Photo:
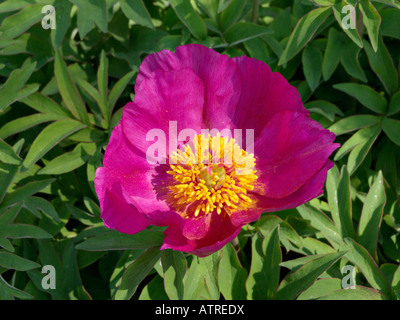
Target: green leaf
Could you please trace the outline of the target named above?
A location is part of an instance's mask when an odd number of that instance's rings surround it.
[[[163,237],[161,232],[159,232],[148,230],[144,230],[139,233],[132,235],[124,234],[116,231],[112,231],[92,237],[77,245],[76,248],[81,250],[92,251],[117,250],[122,250],[144,248],[150,248],[161,245]]]
[[[225,30],[235,23],[240,17],[241,16],[246,3],[245,1],[241,0],[231,0],[228,6],[221,12],[220,17],[220,21],[221,30]]]
[[[371,255],[377,260],[377,249],[378,237],[383,214],[384,207],[386,202],[386,198],[382,172],[380,170],[365,199],[360,220],[358,225],[357,238],[358,243],[368,250]]]
[[[363,47],[363,43],[357,30],[357,24],[356,17],[352,16],[352,12],[347,10],[342,13],[342,8],[349,5],[348,1],[342,0],[337,2],[332,8],[336,19],[338,23],[343,30],[348,36],[357,46],[361,48]],[[353,9],[355,14],[355,7],[352,4]],[[346,7],[349,8],[351,7]]]
[[[255,300],[259,300],[272,299],[274,296],[279,283],[279,278],[280,264],[282,261],[281,251],[279,241],[278,228],[276,228],[271,232],[269,233],[265,239],[261,238],[257,233],[253,236],[252,243],[252,259],[250,272],[246,283],[246,287],[248,294],[248,299]]]
[[[336,136],[351,132],[361,128],[372,126],[377,124],[381,121],[381,117],[370,115],[356,115],[347,117],[338,121],[328,128],[332,132],[336,135]]]
[[[229,243],[222,249],[223,253],[219,268],[218,281],[219,287],[223,295],[226,300],[242,300],[246,299],[246,285],[247,273],[246,269],[242,267],[240,263],[234,248],[231,243]]]
[[[346,166],[343,166],[340,179],[336,168],[332,168],[332,169],[328,171],[327,182],[328,201],[331,210],[331,214],[336,226],[340,233],[342,238],[346,237],[350,237],[354,238],[355,234],[352,221],[352,204],[350,192],[350,178]]]
[[[388,118],[384,118],[382,122],[382,128],[391,141],[400,146],[400,121]]]
[[[297,298],[297,296],[310,287],[317,279],[321,274],[327,270],[346,253],[344,252],[338,252],[324,255],[307,263],[295,271],[288,274],[281,282],[276,295],[274,299],[283,300],[292,300]]]
[[[97,149],[96,144],[92,143],[80,143],[76,145],[73,151],[64,153],[47,163],[45,167],[38,172],[38,174],[48,174],[46,175],[55,174],[61,174],[72,171],[80,167],[85,164],[90,157],[94,155],[94,154]]]
[[[390,116],[395,114],[399,112],[400,112],[400,91],[396,93],[392,96],[389,106],[387,116]]]
[[[347,140],[337,152],[334,158],[335,161],[339,160],[345,155],[350,152],[347,164],[348,170],[350,174],[353,174],[360,165],[364,159],[368,152],[379,135],[381,130],[379,125],[374,125],[362,129],[355,133],[351,138]]]
[[[40,133],[33,142],[29,151],[23,163],[24,168],[27,170],[52,148],[59,143],[59,142],[80,129],[81,129],[87,126],[81,123],[81,122],[70,119],[63,119],[55,122],[49,125],[44,129]]]
[[[21,90],[23,90],[25,84],[30,77],[34,71],[36,66],[36,62],[31,62],[30,59],[26,59],[20,69],[13,70],[10,74],[7,80],[4,84],[0,89],[0,112],[4,111],[6,108],[14,102],[27,96],[29,94],[21,95]]]
[[[363,105],[369,109],[377,113],[382,114],[386,112],[387,103],[385,98],[370,87],[365,85],[354,83],[339,83],[332,86],[336,89],[342,91],[349,95],[353,97]]]
[[[279,65],[283,65],[294,57],[312,38],[318,29],[331,13],[328,7],[322,7],[313,10],[301,18],[295,27],[288,41],[287,45],[282,54],[279,61]]]
[[[320,50],[312,46],[308,46],[303,50],[302,57],[303,72],[307,82],[311,90],[315,91],[319,84],[322,72],[321,66],[322,66],[323,57]]]
[[[135,75],[136,71],[132,71],[128,73],[123,77],[117,81],[109,93],[108,102],[109,113],[112,114],[114,108],[117,101],[124,90],[131,80],[134,75]]]
[[[61,46],[63,40],[66,34],[71,22],[71,11],[72,5],[70,1],[60,1],[55,4],[55,29],[51,29],[51,37],[52,45],[56,51],[60,45]]]
[[[50,115],[57,115],[61,117],[71,117],[71,114],[65,109],[58,104],[53,100],[47,96],[41,93],[37,92],[20,100],[24,103],[39,112]]]
[[[364,47],[371,67],[382,83],[384,85],[385,89],[390,95],[397,91],[398,87],[398,74],[393,62],[392,58],[383,41],[381,36],[379,39],[378,48],[377,52],[373,51],[369,43],[364,40]]]
[[[74,117],[81,120],[86,124],[90,123],[89,122],[87,111],[84,103],[81,97],[79,92],[76,87],[58,50],[57,49],[55,56],[55,65],[54,69],[55,76],[59,90],[65,104]]]
[[[24,199],[25,205],[28,209],[28,210],[32,208],[40,210],[48,215],[53,218],[56,222],[60,222],[60,219],[56,210],[52,203],[43,198],[34,196],[32,196],[25,200]]]
[[[0,161],[1,161],[8,164],[17,165],[21,164],[22,159],[15,152],[11,146],[7,144],[4,140],[0,139]]]
[[[74,246],[74,240],[69,238],[66,242],[62,257],[63,270],[64,288],[69,299],[70,300],[91,300],[91,298],[83,286],[77,262],[77,253]]]
[[[32,261],[18,256],[14,254],[8,252],[0,251],[0,266],[1,266],[8,269],[13,269],[19,271],[25,271],[40,267],[40,264],[37,263]]]
[[[8,206],[13,204],[24,200],[45,188],[55,180],[56,179],[45,179],[47,180],[33,181],[29,182],[15,190],[15,191],[11,193],[6,195],[2,203],[2,206]]]
[[[1,275],[0,276],[0,300],[13,300],[13,296],[14,297],[21,299],[33,299],[32,295],[24,291],[18,289],[14,287],[7,283]]]
[[[303,218],[310,221],[312,226],[318,229],[326,238],[328,240],[336,247],[343,244],[342,240],[335,225],[324,213],[309,205],[303,205],[296,208],[297,210]]]
[[[24,224],[12,224],[8,225],[0,225],[0,235],[8,238],[17,239],[30,238],[39,239],[43,239],[52,238],[52,235],[46,231],[36,226]]]
[[[333,278],[329,278],[325,279],[320,279],[315,282],[311,287],[298,296],[297,300],[314,300],[327,295],[328,292],[331,292],[342,289],[341,284],[341,279]]]
[[[203,271],[204,269],[204,274],[205,284],[204,289],[200,294],[200,295],[205,291],[207,291],[207,298],[214,300],[219,300],[220,296],[220,290],[218,284],[218,273],[219,265],[221,258],[221,250],[214,253],[205,257],[201,258],[199,262]]]
[[[0,163],[0,182],[1,180],[0,187],[0,203],[2,203],[4,197],[17,172],[18,172],[19,166],[17,165],[12,165],[1,162]],[[13,146],[13,150],[18,154],[19,154],[21,148],[24,141],[25,140],[21,139]]]
[[[6,39],[10,39],[14,38],[23,33],[32,26],[42,20],[43,16],[42,11],[43,4],[36,4],[32,5],[27,6],[17,13],[12,15],[7,16],[2,22],[0,28],[0,33],[2,33],[2,38]]]
[[[390,297],[390,288],[388,283],[383,273],[378,267],[376,263],[366,249],[352,239],[346,238],[345,240],[346,248],[348,251],[345,257],[355,265],[356,264],[359,269],[364,275],[366,279],[371,285],[371,286],[385,294],[388,297]]]
[[[381,22],[381,17],[376,9],[371,3],[369,0],[367,0],[367,1],[359,3],[360,11],[362,12],[364,24],[367,30],[368,35],[370,39],[373,50],[376,52],[378,48],[378,41],[379,29]]]
[[[344,46],[344,36],[334,28],[332,27],[329,31],[327,44],[322,64],[322,73],[324,81],[328,81],[331,76],[339,64]]]
[[[393,297],[395,300],[395,298],[400,296],[400,264],[396,271],[393,277],[392,284],[391,283]]]
[[[137,287],[153,268],[156,263],[160,259],[161,253],[160,249],[158,247],[148,250],[136,259],[133,263],[128,266],[124,273],[122,277],[121,284],[116,294],[115,299],[118,300],[129,300],[136,291]]]
[[[317,299],[320,300],[370,300],[368,301],[375,300],[384,300],[384,296],[378,291],[371,288],[364,287],[360,286],[357,286],[353,289],[343,289],[334,291],[329,294],[323,296]]]
[[[63,116],[39,113],[28,116],[19,118],[18,118],[7,123],[1,127],[0,132],[0,139],[4,139],[10,136],[21,132],[38,125],[46,122],[60,120],[64,118]]]
[[[342,49],[342,53],[340,59],[341,63],[348,74],[353,77],[365,83],[368,81],[366,77],[363,69],[361,66],[358,58],[361,51],[361,48],[357,46],[354,42],[346,39],[345,43]]]
[[[205,284],[205,275],[207,271],[204,264],[200,262],[200,258],[194,255],[191,264],[188,271],[186,273],[184,279],[184,300],[192,300],[197,299]]]
[[[197,13],[193,8],[190,1],[182,0],[169,0],[170,4],[172,5],[173,9],[178,17],[182,22],[189,30],[195,38],[200,39],[205,39],[207,36],[207,30],[205,22],[203,20]]]
[[[269,29],[263,26],[247,22],[238,22],[229,28],[225,33],[225,38],[228,43],[233,46],[251,39],[253,39],[265,34],[270,33]]]
[[[77,24],[79,31],[80,38],[83,39],[86,35],[92,28],[95,23],[103,33],[107,31],[107,5],[105,0],[69,0],[78,7],[78,19]]]
[[[151,17],[144,4],[142,0],[120,0],[119,3],[120,1],[121,8],[123,12],[127,17],[135,22],[140,25],[151,28],[153,29],[154,27]]]
[[[108,123],[109,119],[109,113],[107,109],[108,89],[108,61],[105,53],[103,49],[101,53],[100,63],[97,74],[97,78],[100,97],[99,106],[102,112],[104,118]]]
[[[382,21],[380,29],[381,30],[381,34],[386,37],[386,36],[394,38],[400,40],[400,11],[397,9],[391,8],[389,9],[385,9],[380,11]]]
[[[335,105],[330,102],[323,100],[316,100],[309,102],[304,105],[306,109],[314,113],[322,115],[332,122],[335,120],[335,116],[336,114],[342,116],[344,115],[342,111]]]
[[[187,266],[186,260],[184,254],[178,251],[174,251],[169,249],[163,251],[163,254],[161,258],[163,268],[164,276],[164,287],[169,299],[174,300],[182,300],[184,296],[184,287],[183,280],[186,272]]]

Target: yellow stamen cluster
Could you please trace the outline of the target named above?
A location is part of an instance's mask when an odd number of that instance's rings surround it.
[[[218,135],[213,137],[201,135],[196,135],[191,146],[187,144],[183,149],[171,154],[170,159],[175,159],[174,164],[170,164],[170,170],[166,172],[173,176],[174,184],[169,187],[171,205],[181,212],[184,217],[206,215],[215,211],[219,214],[225,212],[230,215],[237,209],[244,210],[252,205],[252,200],[246,193],[253,190],[257,179],[254,155],[245,151],[232,139]]]

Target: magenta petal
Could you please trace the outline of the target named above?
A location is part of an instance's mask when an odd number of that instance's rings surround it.
[[[241,86],[241,81],[239,73],[235,63],[228,56],[220,54],[214,50],[198,44],[190,44],[182,46],[176,48],[175,53],[165,50],[158,53],[152,54],[145,58],[140,67],[135,87],[136,91],[142,90],[142,84],[144,80],[156,77],[156,70],[168,71],[189,68],[201,79],[205,89],[205,102],[203,124],[203,128],[222,130],[226,128],[231,129],[231,118],[235,109],[240,96]]]
[[[110,190],[105,187],[106,182],[103,173],[105,168],[99,168],[96,172],[96,179],[95,184],[97,193],[99,196],[101,212],[101,217],[108,228],[117,230],[124,233],[130,234],[134,234],[141,231],[150,225],[150,221],[146,219],[145,215],[139,212],[136,207],[124,201],[123,191],[120,186],[117,185]]]
[[[233,58],[240,71],[242,87],[240,99],[234,115],[233,121],[237,128],[254,129],[254,136],[257,137],[265,126],[274,116],[277,112],[288,110],[304,113],[308,115],[309,113],[303,106],[300,95],[295,87],[289,84],[285,78],[280,74],[276,72],[272,72],[268,65],[258,60],[244,56]]]
[[[155,129],[160,129],[160,134],[165,134],[167,144],[169,137],[169,130],[172,121],[176,121],[177,129],[171,136],[175,136],[183,129],[190,128],[196,131],[200,130],[202,122],[204,99],[204,88],[201,81],[192,70],[186,68],[182,70],[176,71],[162,72],[159,70],[154,70],[155,78],[146,79],[142,82],[139,92],[137,92],[133,103],[128,103],[124,109],[121,124],[128,143],[138,149],[144,155],[148,149],[155,141],[152,136],[148,136],[149,131]]]
[[[335,135],[322,127],[319,123],[311,119],[306,115],[302,113],[284,111],[276,114],[269,122],[260,135],[254,146],[254,151],[257,158],[257,167],[259,178],[257,182],[263,185],[262,195],[271,198],[282,198],[287,196],[299,189],[302,185],[321,169],[330,155],[339,145],[333,143]]]

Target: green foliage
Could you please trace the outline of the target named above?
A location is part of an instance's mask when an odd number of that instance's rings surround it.
[[[306,0],[191,0],[98,0],[94,1],[72,0],[45,1],[56,8],[56,29],[45,29],[41,27],[43,0],[24,1],[4,0],[0,5],[0,299],[262,299],[365,299],[369,300],[400,299],[400,100],[399,79],[400,1]],[[263,214],[258,221],[244,227],[238,237],[218,252],[203,258],[172,250],[161,250],[164,228],[151,227],[135,235],[122,234],[104,227],[93,183],[95,170],[99,167],[112,129],[119,123],[123,106],[133,98],[135,79],[139,66],[147,54],[189,43],[201,43],[231,57],[245,55],[264,61],[297,88],[311,117],[336,134],[341,147],[332,156],[336,166],[329,171],[323,196],[295,209]],[[41,267],[52,264],[56,270],[56,289],[43,289]],[[343,282],[345,265],[354,267],[356,283],[354,289],[344,289]],[[352,21],[348,11],[342,11],[344,5],[354,5],[356,19]],[[355,28],[347,28],[345,23],[353,23]]]

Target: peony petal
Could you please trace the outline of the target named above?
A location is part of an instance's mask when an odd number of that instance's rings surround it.
[[[135,148],[144,157],[149,147],[155,142],[155,138],[148,135],[150,130],[157,129],[156,136],[164,135],[167,144],[170,136],[176,139],[179,132],[183,129],[190,128],[199,133],[201,127],[204,101],[204,88],[200,79],[196,76],[192,70],[187,68],[179,71],[175,71],[163,72],[159,70],[155,71],[156,78],[145,79],[140,86],[140,91],[136,93],[135,98],[133,103],[129,103],[124,107],[121,123],[125,135],[129,144]],[[176,121],[176,129],[170,132],[174,121]],[[176,151],[176,147],[172,146],[173,151]]]
[[[230,130],[232,126],[231,119],[240,96],[241,85],[241,81],[239,73],[235,63],[230,58],[202,45],[196,44],[191,44],[177,47],[174,54],[168,50],[164,50],[158,53],[152,54],[146,57],[140,67],[136,83],[135,92],[142,90],[141,84],[147,79],[156,78],[157,70],[168,71],[189,68],[201,79],[205,89],[205,104],[203,116],[203,128],[208,129],[217,129],[221,131],[226,128]]]
[[[271,198],[284,198],[296,191],[322,168],[333,151],[339,147],[339,144],[334,144],[335,135],[322,127],[319,123],[311,119],[306,114],[288,111],[284,111],[276,114],[269,122],[260,135],[254,146],[254,150],[257,161],[256,165],[259,177],[257,182],[262,185],[263,191],[262,195]]]
[[[303,106],[300,95],[295,87],[291,86],[283,76],[276,72],[272,72],[269,66],[263,62],[246,56],[232,58],[240,72],[242,82],[241,96],[233,118],[233,122],[237,128],[246,129],[254,129],[254,137],[257,138],[266,124],[273,118],[276,113],[285,110],[290,110],[302,113],[308,115],[309,113]]]

